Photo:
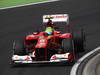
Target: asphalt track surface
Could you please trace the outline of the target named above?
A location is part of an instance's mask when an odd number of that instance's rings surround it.
[[[42,30],[42,15],[47,14],[64,13],[68,13],[70,17],[70,23],[71,27],[75,29],[80,29],[78,28],[84,27],[84,30],[85,28],[87,39],[86,37],[87,43],[86,41],[87,46],[86,48],[86,52],[85,52],[79,55],[81,56],[97,47],[100,46],[100,8],[100,4],[99,0],[62,0],[57,2],[52,3],[48,3],[44,4],[24,7],[10,9],[4,10],[0,10],[0,75],[69,75],[71,70],[72,66],[47,66],[49,65],[43,66],[36,66],[11,68],[9,64],[12,51],[12,44],[13,40],[19,39],[28,34],[28,32],[36,31],[37,29]]]

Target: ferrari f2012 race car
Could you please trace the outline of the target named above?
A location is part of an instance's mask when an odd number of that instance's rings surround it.
[[[50,62],[48,63],[59,62],[68,62],[70,63],[74,61],[75,59],[75,55],[80,52],[82,52],[86,49],[84,49],[85,39],[85,34],[83,30],[79,31],[77,37],[75,34],[76,34],[78,33],[71,32],[69,28],[68,23],[69,18],[68,14],[56,14],[52,15],[43,15],[43,22],[45,25],[45,30],[41,32],[34,32],[31,34],[26,36],[23,40],[19,41],[15,41],[13,44],[13,48],[12,63],[16,64],[20,64],[35,63],[46,63]],[[56,30],[60,28],[60,24],[59,26],[56,25],[55,27],[54,23],[61,23],[59,22],[64,22],[66,23],[64,28],[67,27],[68,27],[68,32],[67,29],[65,33],[61,33],[63,32]]]

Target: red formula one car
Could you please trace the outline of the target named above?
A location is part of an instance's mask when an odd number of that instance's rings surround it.
[[[57,14],[55,15],[44,15],[43,17],[43,21],[46,25],[45,31],[39,32],[34,32],[31,34],[26,36],[24,40],[23,38],[23,41],[15,41],[13,45],[13,52],[12,61],[14,64],[18,64],[33,63],[46,63],[51,62],[49,63],[58,62],[73,62],[75,59],[75,54],[78,52],[82,52],[84,51],[85,35],[83,31],[81,31],[77,34],[79,35],[77,36],[74,35],[76,34],[69,31],[64,32],[66,33],[61,33],[63,32],[56,30],[60,28],[60,26],[56,26],[52,23],[60,22],[64,22],[66,23],[65,26],[68,27],[69,27],[68,25],[68,21],[69,17],[68,14]]]

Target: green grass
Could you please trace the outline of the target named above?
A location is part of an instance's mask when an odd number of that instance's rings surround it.
[[[45,1],[49,1],[47,0],[0,0],[0,8],[8,7],[13,6],[21,5],[31,3],[40,2]]]

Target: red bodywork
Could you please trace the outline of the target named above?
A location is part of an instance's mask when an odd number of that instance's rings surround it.
[[[50,36],[46,35],[46,33],[45,32],[35,33],[34,33],[30,35],[26,36],[26,40],[37,40],[37,42],[35,46],[35,48],[47,48],[48,43],[51,43],[47,40],[53,39],[51,40],[55,43],[58,43],[59,45],[60,40],[58,39],[67,39],[72,38],[72,35],[70,33],[66,33],[62,34],[58,31],[54,31],[53,33],[54,34]],[[50,37],[50,38],[49,39],[49,37]]]
[[[35,51],[35,53],[36,53],[36,49],[44,49],[44,56],[45,56],[43,60],[47,60],[48,52],[47,53],[48,49],[52,49],[52,50],[56,49],[56,50],[61,48],[61,43],[63,39],[68,39],[72,38],[72,35],[70,33],[66,33],[62,34],[58,31],[54,31],[53,34],[53,35],[48,36],[47,33],[43,32],[38,33],[34,33],[30,35],[26,36],[25,43],[25,44],[30,46],[32,43],[31,52]],[[35,43],[33,42],[29,42],[33,40],[34,40],[35,42]],[[34,45],[32,44],[34,43]],[[42,54],[41,52],[40,54]],[[35,55],[36,55],[36,54],[35,54]]]

